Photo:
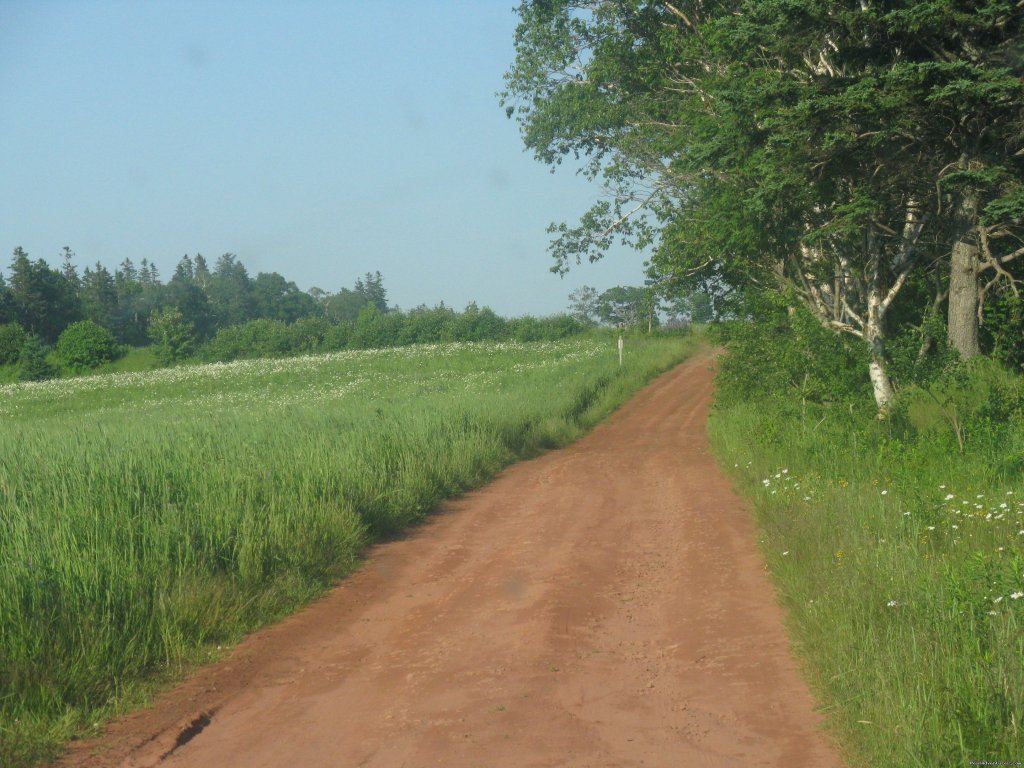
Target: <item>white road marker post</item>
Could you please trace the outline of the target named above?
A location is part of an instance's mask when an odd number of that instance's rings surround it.
[[[623,364],[623,357],[624,341],[621,333],[618,339],[618,348],[619,362],[620,368]]]

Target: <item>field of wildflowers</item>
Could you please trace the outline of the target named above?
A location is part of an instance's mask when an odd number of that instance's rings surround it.
[[[1016,764],[1024,758],[1024,479],[995,454],[1000,448],[980,439],[961,456],[952,438],[903,443],[890,438],[891,424],[830,409],[803,421],[799,410],[763,403],[732,403],[715,411],[710,429],[718,455],[753,499],[762,532],[762,548],[790,617],[791,628],[830,725],[854,766],[946,766],[994,763]]]
[[[507,463],[578,437],[641,385],[686,356],[691,342],[678,338],[635,339],[620,370],[613,337],[587,336],[559,342],[455,344],[346,352],[281,360],[256,360],[2,386],[0,394],[0,573],[0,766],[23,765],[52,754],[66,738],[93,733],[106,716],[143,700],[147,690],[309,599],[353,568],[367,542],[420,520],[440,499],[481,483]]]

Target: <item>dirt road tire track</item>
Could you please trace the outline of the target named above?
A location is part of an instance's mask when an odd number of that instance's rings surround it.
[[[112,724],[97,742],[76,745],[57,765],[189,768],[261,767],[608,766],[837,768],[842,764],[821,733],[813,701],[789,650],[781,612],[759,555],[752,519],[709,453],[705,429],[712,388],[711,358],[704,354],[661,376],[594,431],[570,447],[512,466],[486,487],[445,504],[437,515],[402,539],[374,547],[362,569],[319,601],[279,624],[250,637],[225,660],[202,670],[147,709]]]

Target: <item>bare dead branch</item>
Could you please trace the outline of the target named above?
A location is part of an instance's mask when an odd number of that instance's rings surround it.
[[[601,232],[600,237],[602,238],[606,237],[613,232],[630,218],[643,209],[653,200],[660,190],[656,189],[652,192],[632,209],[621,216],[609,225],[606,229]]]
[[[695,25],[691,21],[684,13],[670,3],[666,2],[663,4],[672,14],[683,21],[686,25],[692,29],[695,29]]]
[[[892,302],[905,283],[910,273],[910,269],[904,269],[898,276],[886,294],[881,303],[880,308],[880,314],[884,315]]]
[[[863,318],[852,308],[844,297],[842,300],[844,314],[853,320],[859,326],[863,328],[865,324]]]
[[[848,333],[858,338],[863,338],[864,336],[863,331],[856,328],[848,324],[837,321],[829,321],[828,326],[842,332]]]

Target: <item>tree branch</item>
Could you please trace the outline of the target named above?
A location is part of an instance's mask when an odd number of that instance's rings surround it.
[[[632,209],[621,216],[609,225],[600,233],[599,237],[603,238],[608,236],[635,214],[647,206],[661,190],[656,188],[645,198]]]

